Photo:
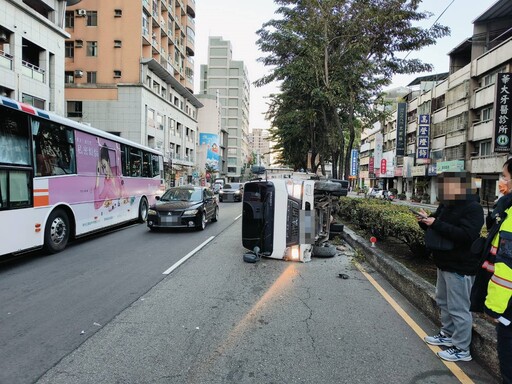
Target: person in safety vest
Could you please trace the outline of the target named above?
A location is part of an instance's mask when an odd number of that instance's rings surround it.
[[[473,248],[481,251],[482,257],[481,268],[477,275],[471,294],[471,312],[484,312],[487,318],[496,325],[497,335],[497,347],[502,379],[504,384],[512,384],[512,327],[511,323],[512,319],[512,158],[505,162],[498,185],[500,191],[503,195],[498,201],[494,209],[487,219],[488,235],[486,239],[473,243]]]
[[[484,221],[483,207],[477,202],[472,189],[471,176],[470,172],[444,172],[437,177],[440,204],[435,212],[429,217],[424,210],[419,211],[418,222],[421,228],[425,229],[425,246],[432,251],[433,260],[437,267],[436,296],[436,302],[440,309],[441,319],[441,328],[439,334],[432,336],[426,336],[423,340],[428,344],[449,347],[437,353],[441,359],[449,361],[470,361],[472,357],[470,351],[473,319],[470,310],[470,294],[474,279],[479,266],[479,257],[470,253],[471,244],[479,237]]]

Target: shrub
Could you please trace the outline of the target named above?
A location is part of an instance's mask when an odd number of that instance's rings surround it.
[[[419,226],[415,217],[409,211],[407,206],[397,205],[386,201],[382,201],[375,199],[366,199],[342,197],[339,204],[340,208],[338,212],[342,219],[358,226],[381,240],[392,237],[406,244],[414,255],[425,255],[424,232]]]
[[[406,199],[406,195],[405,193],[401,193],[397,195],[397,198],[400,200],[404,200]]]

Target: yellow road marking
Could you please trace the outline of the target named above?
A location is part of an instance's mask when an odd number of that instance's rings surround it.
[[[359,263],[355,262],[356,266],[360,271],[392,307],[414,331],[419,336],[422,341],[427,334],[421,328],[400,306],[375,280],[372,276],[371,277]],[[460,382],[464,384],[475,384],[454,362],[450,362],[440,359],[445,365]],[[440,347],[431,345],[424,343],[435,353],[436,353],[442,350]]]

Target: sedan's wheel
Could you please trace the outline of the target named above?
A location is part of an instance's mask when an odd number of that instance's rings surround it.
[[[199,226],[196,228],[199,230],[204,230],[206,227],[207,220],[206,215],[204,212],[201,214]]]
[[[70,234],[70,230],[69,219],[65,211],[61,209],[57,209],[52,212],[47,221],[45,229],[44,240],[44,249],[50,253],[55,253],[59,252],[65,248],[69,240]]]
[[[217,206],[215,209],[214,217],[213,215],[212,222],[217,222],[219,217],[219,209]]]

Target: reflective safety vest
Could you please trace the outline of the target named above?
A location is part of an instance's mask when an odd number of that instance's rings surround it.
[[[494,238],[491,244],[490,256],[490,260],[486,260],[482,267],[493,274],[488,284],[485,306],[497,315],[503,314],[509,305],[512,297],[512,206],[506,210],[507,216],[501,225],[499,231]]]

